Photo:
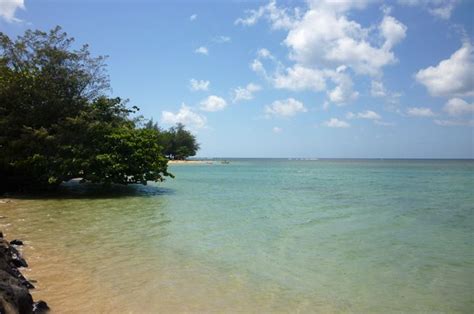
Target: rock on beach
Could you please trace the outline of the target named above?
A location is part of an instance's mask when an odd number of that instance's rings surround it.
[[[28,267],[28,264],[21,254],[13,245],[23,245],[22,241],[16,239],[10,242],[3,238],[3,235],[0,231],[0,314],[40,314],[49,312],[49,308],[44,301],[34,302],[29,290],[34,288],[33,284],[24,277],[19,269],[23,267]]]

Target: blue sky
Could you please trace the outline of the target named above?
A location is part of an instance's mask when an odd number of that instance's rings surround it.
[[[340,1],[318,0],[296,1],[130,1],[93,0],[47,1],[0,0],[0,30],[13,38],[29,28],[47,30],[59,25],[80,44],[88,43],[95,55],[109,55],[107,62],[114,95],[130,99],[130,104],[140,106],[143,117],[152,118],[164,127],[183,121],[196,135],[202,147],[198,155],[204,157],[408,158],[474,158],[474,0],[402,0],[386,2],[374,0]]]

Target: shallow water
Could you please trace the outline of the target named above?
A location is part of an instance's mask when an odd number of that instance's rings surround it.
[[[234,160],[229,164],[174,165],[170,168],[177,178],[160,184],[121,188],[105,193],[94,187],[69,183],[61,194],[45,198],[28,197],[12,198],[10,203],[0,203],[0,227],[8,237],[26,240],[24,252],[31,267],[26,272],[27,277],[37,280],[34,298],[44,298],[57,313],[94,312],[146,313],[167,312],[297,312],[352,313],[423,312],[472,313],[474,309],[474,161],[324,160],[312,161],[256,160]]]

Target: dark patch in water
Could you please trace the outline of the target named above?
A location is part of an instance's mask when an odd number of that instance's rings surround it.
[[[11,198],[26,199],[43,199],[47,198],[60,199],[92,199],[111,198],[134,197],[149,197],[174,194],[175,191],[173,189],[149,185],[132,184],[128,185],[117,185],[117,184],[106,187],[99,184],[85,183],[81,183],[77,180],[71,180],[70,182],[64,183],[55,191],[45,193],[17,194],[7,195]]]

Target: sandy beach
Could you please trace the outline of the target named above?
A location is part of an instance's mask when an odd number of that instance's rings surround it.
[[[168,164],[205,164],[213,164],[217,162],[213,160],[170,160],[169,159]]]

